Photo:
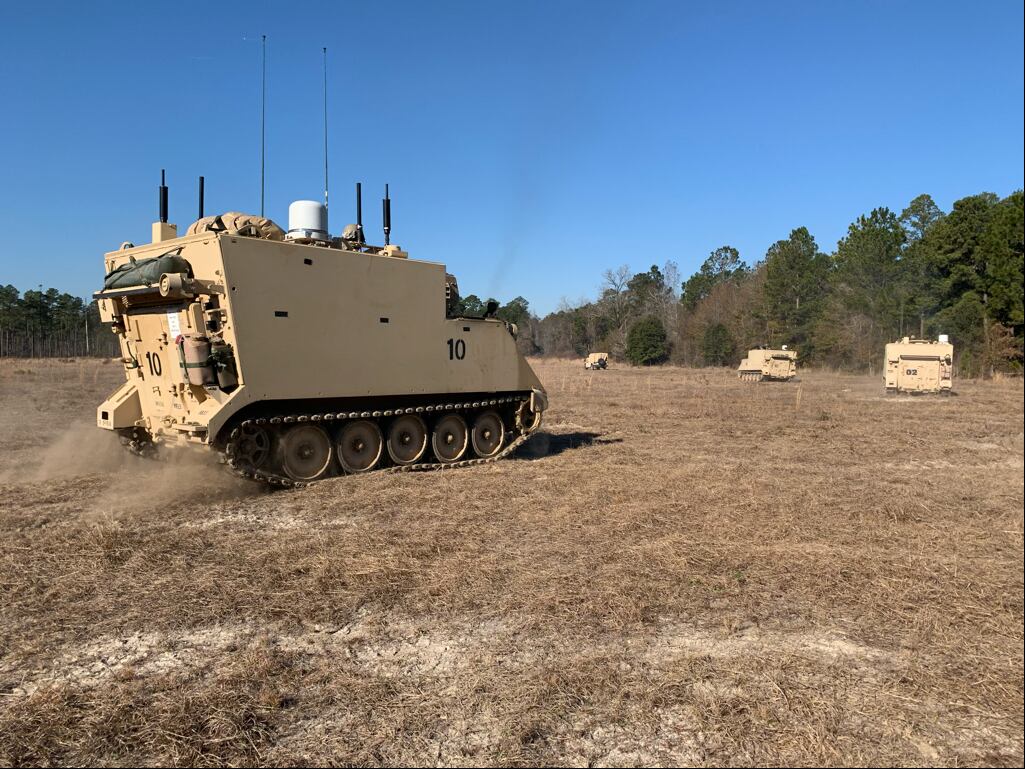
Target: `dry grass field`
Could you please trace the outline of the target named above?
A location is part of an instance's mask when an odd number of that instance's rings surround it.
[[[673,369],[584,372],[578,362],[541,361],[536,366],[552,397],[544,431],[511,458],[485,468],[337,479],[300,491],[265,491],[192,459],[157,463],[133,458],[91,424],[95,406],[121,376],[118,366],[93,362],[4,362],[0,368],[0,764],[111,765],[189,764],[526,765],[1020,765],[1023,756],[1023,382],[956,382],[956,398],[885,397],[878,378],[807,372],[799,384],[744,384],[728,371]]]

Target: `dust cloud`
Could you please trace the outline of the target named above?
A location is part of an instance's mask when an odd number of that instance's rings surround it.
[[[82,421],[73,423],[41,451],[38,465],[21,475],[35,482],[114,472],[122,466],[125,459],[125,451],[115,434],[99,429],[93,424]],[[6,474],[11,475],[10,469]]]
[[[227,501],[266,492],[261,486],[232,476],[218,460],[217,452],[204,448],[161,451],[157,459],[146,459],[134,455],[121,445],[118,436],[83,420],[71,424],[55,438],[41,448],[32,466],[16,465],[0,470],[0,484],[29,482],[35,484],[58,483],[81,478],[100,478],[103,482],[99,494],[92,485],[94,497],[87,506],[90,513],[115,515],[201,501]]]
[[[267,489],[257,484],[232,476],[213,450],[199,448],[163,451],[158,459],[146,459],[125,453],[121,466],[101,493],[92,501],[90,508],[93,513],[115,515],[131,512],[139,512],[228,501],[268,493]]]

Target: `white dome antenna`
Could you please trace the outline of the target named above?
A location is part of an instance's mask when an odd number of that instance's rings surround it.
[[[289,240],[304,242],[330,242],[330,237],[328,230],[328,216],[326,207],[322,202],[307,200],[300,200],[290,203],[288,211],[288,231],[285,237]]]

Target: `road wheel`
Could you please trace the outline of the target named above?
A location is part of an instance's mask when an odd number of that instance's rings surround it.
[[[473,449],[478,456],[484,458],[489,458],[498,454],[504,444],[505,430],[502,421],[498,414],[493,411],[488,411],[479,415],[474,423],[471,435]]]
[[[314,425],[298,425],[285,432],[281,440],[281,462],[284,473],[294,481],[312,481],[322,476],[328,469],[332,456],[332,443],[324,428]]]
[[[381,431],[377,424],[369,420],[360,420],[345,424],[340,431],[337,443],[339,461],[344,470],[349,473],[360,473],[369,471],[375,467],[380,459],[383,447],[383,441]]]
[[[425,452],[427,441],[427,430],[423,420],[417,415],[405,415],[397,418],[392,422],[388,432],[387,449],[390,457],[397,465],[409,465],[419,460]]]
[[[450,463],[458,461],[464,455],[468,441],[468,437],[466,424],[463,418],[456,414],[450,414],[443,417],[436,423],[432,438],[432,445],[436,458],[443,463]]]
[[[238,446],[236,456],[241,463],[254,470],[261,468],[267,460],[271,452],[271,437],[269,431],[264,426],[253,424],[242,425],[239,431]]]

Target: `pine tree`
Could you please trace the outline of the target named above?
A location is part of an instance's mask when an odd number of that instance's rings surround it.
[[[666,332],[662,322],[653,315],[643,318],[631,327],[627,337],[626,356],[635,365],[652,365],[664,362],[668,357],[669,351]]]
[[[775,344],[785,343],[800,348],[809,358],[812,354],[812,327],[821,310],[828,290],[829,258],[821,252],[807,228],[801,227],[792,231],[788,239],[779,241],[769,248],[766,255],[763,308],[771,338],[765,341]]]
[[[723,366],[732,363],[735,354],[736,344],[729,330],[720,322],[707,327],[704,334],[702,349],[705,365]]]

